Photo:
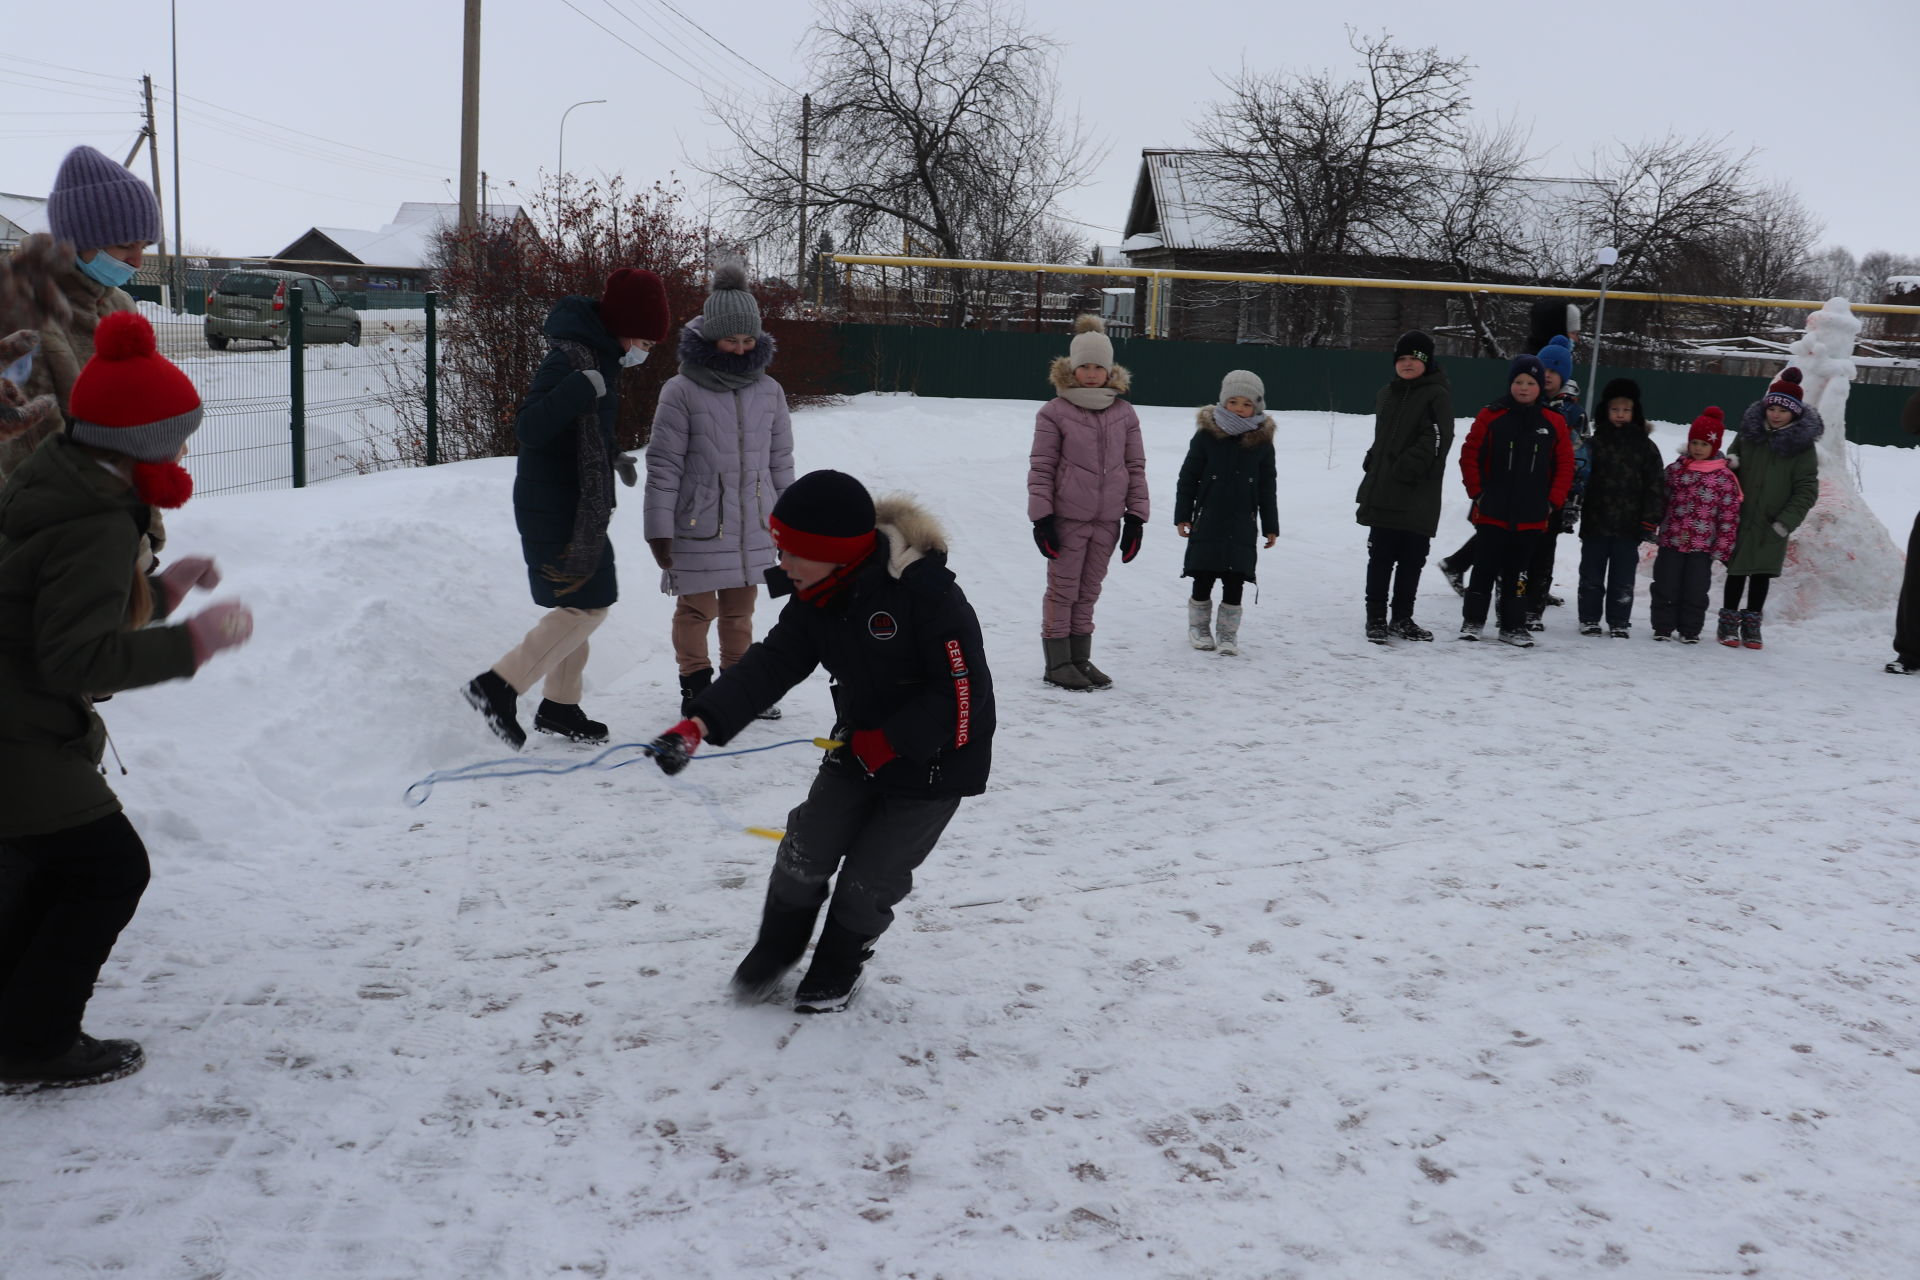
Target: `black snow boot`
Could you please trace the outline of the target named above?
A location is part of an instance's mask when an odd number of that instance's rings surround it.
[[[683,719],[692,717],[692,700],[712,684],[714,673],[710,667],[696,672],[681,674],[679,678],[681,697],[680,713]]]
[[[462,692],[469,704],[480,711],[489,728],[516,752],[525,746],[526,735],[517,718],[518,694],[501,676],[489,669],[470,681]]]
[[[588,718],[578,704],[565,704],[543,699],[537,710],[534,722],[536,731],[563,737],[575,742],[592,743],[605,742],[609,735],[608,727],[603,723]]]
[[[795,1010],[803,1014],[842,1011],[851,1003],[857,992],[864,964],[873,956],[869,945],[876,939],[856,934],[847,929],[830,914],[814,950],[813,958],[796,994]]]
[[[1433,633],[1419,626],[1410,615],[1394,619],[1389,625],[1388,630],[1392,636],[1405,640],[1431,642],[1434,638]]]
[[[756,941],[736,969],[730,982],[737,999],[747,1002],[760,1000],[804,954],[819,914],[820,907],[787,908],[779,906],[770,899],[765,903]]]
[[[98,1040],[81,1032],[69,1050],[50,1058],[23,1059],[10,1055],[0,1055],[0,1094],[21,1094],[47,1090],[81,1087],[120,1079],[139,1071],[144,1064],[144,1052],[137,1042],[129,1040]]]
[[[1381,645],[1389,644],[1390,633],[1387,621],[1384,617],[1369,617],[1366,622],[1365,629],[1365,637],[1367,641]]]

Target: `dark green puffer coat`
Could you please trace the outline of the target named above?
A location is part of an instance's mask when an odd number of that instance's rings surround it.
[[[191,640],[184,625],[128,630],[125,620],[149,510],[121,478],[103,468],[87,450],[62,435],[48,438],[12,475],[0,499],[0,838],[57,832],[119,812],[120,805],[99,769],[106,731],[91,698],[192,675],[195,669]],[[158,584],[151,580],[156,612],[164,606]]]
[[[1455,432],[1449,385],[1444,370],[1430,363],[1426,373],[1416,379],[1395,378],[1377,393],[1374,440],[1363,462],[1364,475],[1356,494],[1356,522],[1369,527],[1400,530],[1431,538],[1437,532],[1446,462]]]
[[[1173,523],[1191,525],[1182,576],[1232,574],[1254,582],[1257,569],[1257,532],[1274,535],[1278,533],[1276,460],[1273,443],[1276,424],[1263,415],[1258,425],[1240,435],[1229,435],[1213,422],[1213,406],[1205,406],[1197,412],[1197,428],[1179,474]]]

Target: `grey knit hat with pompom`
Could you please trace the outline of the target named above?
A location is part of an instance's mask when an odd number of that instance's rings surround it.
[[[704,304],[702,334],[710,342],[736,335],[758,336],[762,331],[762,318],[758,302],[747,289],[746,273],[743,265],[736,262],[721,265],[714,270],[713,290]]]

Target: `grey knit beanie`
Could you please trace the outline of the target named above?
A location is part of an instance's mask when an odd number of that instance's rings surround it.
[[[1264,410],[1264,383],[1255,373],[1245,370],[1232,370],[1222,380],[1218,403],[1224,405],[1229,398],[1244,397],[1252,401],[1258,410]]]
[[[757,337],[762,331],[762,319],[758,302],[748,290],[745,269],[739,263],[729,263],[716,268],[713,277],[713,290],[705,302],[702,312],[702,334],[709,343],[730,336],[743,334]]]
[[[161,213],[151,189],[135,175],[93,147],[82,145],[70,150],[60,166],[46,206],[49,228],[55,240],[70,242],[78,253],[124,243],[152,243],[161,237]]]

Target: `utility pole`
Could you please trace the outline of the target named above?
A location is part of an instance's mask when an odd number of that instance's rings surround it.
[[[181,210],[180,150],[178,69],[177,42],[177,0],[170,0],[170,37],[171,51],[174,209],[174,253],[172,257],[173,269],[169,274],[173,284],[173,298],[176,303],[184,306],[186,280],[184,260],[184,241]]]
[[[465,0],[461,112],[459,227],[462,231],[472,231],[477,219],[476,199],[478,183],[479,105],[481,0]]]
[[[804,298],[806,287],[805,277],[810,257],[810,247],[808,237],[808,218],[811,100],[810,95],[803,95],[801,126],[801,192],[799,210],[799,252],[797,262],[796,287]]]
[[[145,115],[145,131],[143,136],[148,146],[153,189],[156,200],[164,208],[161,180],[160,160],[158,155],[157,136],[152,80],[150,75],[142,75]],[[159,253],[164,259],[169,251],[164,216],[160,224]],[[167,301],[171,309],[178,311],[185,310],[185,299],[174,295],[169,285]],[[130,153],[128,165],[134,158]],[[136,153],[139,146],[138,140],[135,145]]]

